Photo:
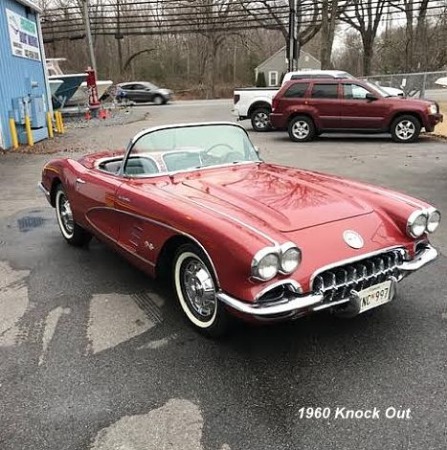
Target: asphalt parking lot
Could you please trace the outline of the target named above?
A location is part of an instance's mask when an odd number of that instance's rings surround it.
[[[399,298],[383,308],[345,322],[322,314],[291,323],[267,327],[238,326],[225,341],[206,340],[185,325],[169,291],[155,283],[96,240],[86,249],[74,249],[65,244],[58,230],[54,213],[36,187],[42,165],[55,155],[8,154],[0,156],[0,411],[0,449],[101,450],[203,449],[208,450],[303,450],[308,449],[379,450],[447,450],[447,223],[442,224],[432,241],[441,253],[437,261],[401,283]],[[291,143],[285,133],[275,132],[260,134],[250,133],[265,160],[345,176],[393,188],[424,199],[447,213],[447,143],[423,136],[417,145],[396,145],[387,137],[324,136],[307,145]],[[180,102],[160,107],[141,107],[148,115],[146,120],[120,125],[75,129],[59,140],[63,156],[75,157],[94,150],[122,148],[133,134],[144,127],[166,123],[232,119],[228,100]],[[307,408],[327,408],[328,418],[306,418]],[[350,418],[348,410],[371,411],[371,417]]]

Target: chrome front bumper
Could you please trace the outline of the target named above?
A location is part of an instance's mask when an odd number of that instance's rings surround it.
[[[274,319],[274,316],[283,317],[289,315],[298,314],[301,312],[313,312],[332,307],[349,301],[349,298],[338,302],[323,304],[324,295],[319,293],[300,294],[291,292],[287,297],[278,301],[267,304],[251,303],[245,302],[232,297],[220,291],[217,295],[218,299],[238,312],[249,315],[256,316],[260,318],[267,316]],[[437,249],[428,244],[424,248],[418,251],[413,259],[409,261],[405,261],[397,267],[402,275],[395,281],[400,281],[406,276],[428,264],[436,259],[438,255]]]
[[[38,188],[44,193],[48,201],[50,201],[50,192],[45,188],[41,182],[38,183]]]

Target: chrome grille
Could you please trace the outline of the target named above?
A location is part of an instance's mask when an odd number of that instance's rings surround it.
[[[313,281],[312,288],[313,292],[324,294],[324,303],[330,303],[339,301],[348,298],[351,290],[359,291],[387,280],[393,276],[399,279],[400,275],[399,265],[401,265],[404,259],[404,249],[396,249],[351,263],[331,268],[318,274]]]

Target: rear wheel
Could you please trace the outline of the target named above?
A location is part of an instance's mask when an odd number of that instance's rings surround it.
[[[258,108],[254,110],[251,114],[251,123],[254,130],[259,132],[263,132],[271,130],[271,126],[269,118],[270,111],[271,110],[265,107],[261,107],[263,108]]]
[[[391,131],[392,137],[395,142],[404,143],[409,143],[414,142],[418,139],[421,129],[421,124],[419,120],[415,117],[410,115],[403,115],[394,120],[391,126]]]
[[[289,136],[292,141],[297,142],[304,142],[312,140],[315,137],[316,133],[315,127],[312,119],[306,116],[296,116],[289,122],[288,129]]]
[[[62,185],[58,185],[56,192],[55,199],[56,216],[61,233],[65,239],[70,245],[77,246],[82,246],[87,244],[92,239],[92,235],[77,224],[74,220],[70,203]]]
[[[183,312],[191,325],[197,330],[211,337],[217,337],[223,335],[227,331],[229,319],[228,314],[216,295],[217,291],[217,287],[211,266],[206,256],[197,246],[190,244],[181,245],[177,251],[174,259],[173,270],[173,283],[179,304]]]

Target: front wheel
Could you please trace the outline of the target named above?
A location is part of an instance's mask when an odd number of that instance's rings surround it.
[[[409,143],[414,142],[418,139],[421,129],[421,124],[419,120],[415,117],[410,115],[405,115],[399,117],[392,122],[391,129],[392,138],[395,142],[402,143]]]
[[[92,239],[92,235],[77,224],[74,220],[70,203],[62,185],[59,185],[56,192],[55,200],[56,216],[61,233],[65,239],[70,245],[77,246],[84,246]]]
[[[161,105],[165,103],[164,98],[160,95],[156,95],[153,100],[154,104],[157,105]]]
[[[270,110],[265,107],[261,108],[258,108],[253,111],[250,116],[253,129],[258,132],[263,132],[271,130],[271,126],[269,118]]]
[[[209,336],[214,337],[222,336],[227,331],[229,319],[228,314],[216,295],[216,284],[210,264],[205,254],[197,247],[191,244],[185,244],[180,247],[175,256],[173,266],[173,283],[179,304],[183,312],[191,325],[197,330]]]
[[[292,141],[297,142],[304,142],[312,140],[316,134],[315,126],[312,119],[306,116],[296,116],[289,122],[288,129],[289,136]]]

